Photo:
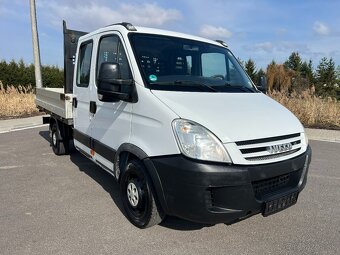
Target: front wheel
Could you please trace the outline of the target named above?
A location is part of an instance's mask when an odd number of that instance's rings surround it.
[[[127,216],[131,223],[140,228],[147,228],[158,224],[164,219],[164,214],[161,209],[157,204],[155,198],[153,189],[151,183],[144,166],[141,161],[135,160],[131,160],[127,165],[120,181],[121,194],[122,200],[123,205],[126,212]]]

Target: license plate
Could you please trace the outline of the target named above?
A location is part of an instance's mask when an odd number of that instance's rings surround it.
[[[274,200],[269,201],[265,203],[263,212],[263,216],[268,216],[275,213],[285,209],[293,205],[297,202],[298,194],[298,192],[293,192],[295,193],[292,193]]]

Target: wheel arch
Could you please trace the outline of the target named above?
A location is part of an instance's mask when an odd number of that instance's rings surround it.
[[[73,138],[73,134],[71,126],[64,123],[56,117],[52,115],[50,117],[49,123],[49,127],[51,131],[53,125],[55,124],[57,125],[57,129],[58,135],[61,141],[65,140],[69,140]]]
[[[156,194],[157,200],[160,204],[163,210],[167,213],[167,205],[165,197],[164,191],[161,180],[154,165],[148,155],[139,147],[129,143],[123,143],[118,149],[115,155],[114,164],[114,174],[117,181],[120,182],[120,176],[122,176],[125,167],[129,160],[133,159],[137,159],[141,161],[144,165],[151,180],[154,189]]]

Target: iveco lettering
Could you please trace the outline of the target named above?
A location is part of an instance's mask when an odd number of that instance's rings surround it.
[[[195,222],[211,224],[222,223],[231,224],[257,214],[267,216],[284,210],[298,202],[299,193],[305,188],[311,156],[311,150],[303,126],[291,112],[265,94],[267,82],[263,76],[260,84],[254,85],[225,42],[175,32],[135,26],[128,23],[113,24],[89,33],[67,29],[64,21],[65,85],[63,89],[37,88],[36,104],[51,116],[43,120],[49,123],[52,149],[56,155],[69,154],[74,147],[87,158],[112,175],[120,186],[120,195],[127,218],[137,227],[145,228],[158,224],[168,215],[175,216]]]
[[[286,151],[290,151],[292,148],[292,144],[290,143],[285,143],[287,144],[273,145],[268,147],[267,149],[271,154],[276,153],[278,153]]]

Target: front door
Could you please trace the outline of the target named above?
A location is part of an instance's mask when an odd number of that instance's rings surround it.
[[[115,153],[121,144],[129,142],[131,129],[131,118],[132,104],[124,101],[110,102],[103,102],[98,99],[97,88],[97,78],[101,64],[107,62],[118,63],[121,74],[121,79],[132,79],[132,76],[129,62],[121,39],[118,33],[111,32],[108,34],[99,35],[98,42],[98,49],[96,59],[96,76],[94,80],[93,92],[91,95],[91,101],[95,102],[96,107],[96,111],[91,122],[91,135],[94,141],[95,153],[95,160],[101,165],[113,171],[113,164]]]

